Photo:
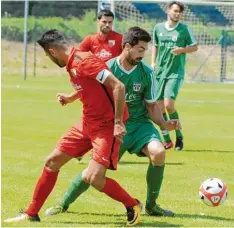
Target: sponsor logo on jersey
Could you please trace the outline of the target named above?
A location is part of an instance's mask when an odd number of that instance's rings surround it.
[[[104,49],[103,48],[100,52],[96,53],[96,57],[97,56],[100,58],[106,58],[109,57],[107,58],[112,57],[112,53],[111,53]]]
[[[82,89],[81,85],[76,84],[72,82],[72,85],[74,89],[78,91],[78,92],[83,90],[83,87]]]
[[[72,76],[76,78],[77,78],[77,73],[75,68],[74,68],[70,70]]]
[[[163,36],[163,33],[160,33],[159,36]]]
[[[141,83],[134,83],[133,86],[133,91],[137,92],[140,91],[141,85]]]
[[[177,36],[175,35],[176,36],[172,36],[172,41],[176,42],[177,40]]]
[[[115,44],[115,40],[108,40],[108,43],[109,47],[113,47]]]
[[[134,101],[136,98],[136,94],[132,94],[126,93],[125,96],[125,101],[126,103]]]

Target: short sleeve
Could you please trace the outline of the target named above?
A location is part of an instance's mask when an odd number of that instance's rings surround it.
[[[197,43],[193,34],[191,30],[187,25],[186,27],[186,46],[192,46],[197,44]]]
[[[90,37],[88,36],[80,43],[79,48],[80,51],[85,52],[90,51],[91,47],[90,49]]]
[[[110,72],[109,68],[108,67],[105,63],[105,62],[101,60],[97,57],[93,55],[91,55],[87,57],[80,63],[79,70],[82,77],[88,77],[96,80],[100,82],[100,83],[104,83],[105,79],[106,79]]]
[[[144,98],[146,102],[151,103],[156,101],[156,77],[154,71],[151,71],[147,72],[147,85],[144,92]]]
[[[153,32],[153,45],[156,46],[157,46],[159,41],[158,40],[157,30],[157,26],[155,26]]]

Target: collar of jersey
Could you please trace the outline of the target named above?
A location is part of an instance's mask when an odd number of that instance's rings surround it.
[[[171,31],[177,28],[179,24],[179,21],[174,27],[170,28],[169,29],[168,22],[166,20],[165,24],[165,28],[169,31]]]
[[[118,55],[117,59],[117,63],[120,69],[124,72],[129,75],[131,73],[137,68],[137,65],[135,66],[130,70],[129,71],[125,69],[120,65],[120,60],[119,62],[120,57]]]

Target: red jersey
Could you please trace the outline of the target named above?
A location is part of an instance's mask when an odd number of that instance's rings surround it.
[[[101,121],[105,121],[114,120],[114,106],[113,91],[109,88],[105,87],[103,83],[107,77],[106,74],[109,70],[106,64],[96,56],[86,52],[81,52],[74,48],[73,48],[68,59],[66,67],[68,72],[70,76],[70,80],[74,88],[78,92],[78,96],[83,105],[83,118],[86,122]],[[127,121],[128,115],[127,106],[125,106],[123,121]]]
[[[79,49],[80,50],[85,52],[90,51],[98,57],[104,61],[107,61],[112,58],[116,57],[120,55],[122,51],[122,35],[114,31],[110,31],[106,37],[105,37],[100,33],[95,34],[87,36],[81,43]]]

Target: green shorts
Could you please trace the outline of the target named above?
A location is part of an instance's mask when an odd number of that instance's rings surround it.
[[[141,151],[141,150],[144,146],[146,144],[152,141],[161,141],[160,135],[158,131],[151,122],[147,122],[145,123],[137,124],[134,131],[132,131],[124,136],[122,145],[121,146],[119,154],[119,160],[126,151],[127,151],[131,154],[135,154],[139,156],[145,156]],[[127,132],[128,130],[128,125],[127,127]]]
[[[156,87],[157,89],[157,100],[162,100],[166,98],[173,99],[171,100],[176,100],[176,98],[181,87],[183,83],[183,79],[179,78],[179,79],[174,78],[172,79],[157,79]]]

